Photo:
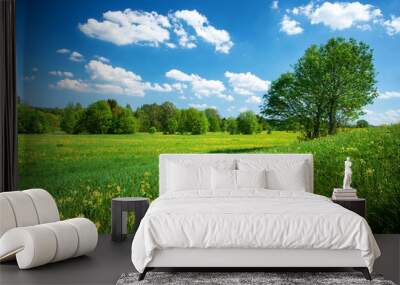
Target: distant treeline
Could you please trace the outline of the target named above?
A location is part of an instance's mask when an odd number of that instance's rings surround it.
[[[232,134],[251,134],[267,130],[269,132],[273,131],[271,125],[262,117],[251,111],[242,112],[236,117],[222,118],[216,109],[209,108],[202,111],[194,108],[178,109],[172,102],[165,102],[161,104],[146,104],[133,111],[130,105],[123,107],[118,105],[117,101],[111,99],[107,100],[101,100],[93,103],[86,108],[79,104],[70,104],[64,108],[40,108],[29,106],[23,103],[18,103],[18,133],[53,133],[62,131],[71,134],[89,133],[94,134],[131,134],[139,131],[152,133],[159,132],[166,134],[203,134],[207,132],[228,132]]]

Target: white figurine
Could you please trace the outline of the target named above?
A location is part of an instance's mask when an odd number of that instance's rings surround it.
[[[345,168],[343,184],[343,189],[352,189],[351,186],[352,172],[352,168],[351,170],[352,163],[349,156],[346,160],[345,163]]]

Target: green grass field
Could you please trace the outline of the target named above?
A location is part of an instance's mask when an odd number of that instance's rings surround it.
[[[367,207],[368,221],[374,233],[400,233],[400,124],[391,126],[362,129],[339,134],[335,136],[318,139],[289,146],[256,151],[262,152],[281,153],[314,153],[314,192],[321,195],[330,196],[334,187],[341,187],[343,179],[344,161],[347,156],[351,156],[353,163],[353,181],[352,186],[358,190],[358,196],[367,199]]]
[[[330,196],[333,187],[341,186],[343,177],[343,164],[346,156],[351,156],[353,160],[353,187],[358,188],[359,196],[368,198],[368,221],[375,233],[400,233],[400,124],[395,126],[364,129],[341,133],[335,136],[298,143],[296,133],[276,132],[269,134],[247,135],[232,135],[219,133],[196,136],[186,135],[139,134],[129,135],[19,135],[19,158],[19,189],[39,187],[49,190],[55,197],[63,218],[82,216],[92,219],[97,225],[100,232],[110,232],[110,201],[112,197],[141,195],[154,199],[158,194],[158,154],[163,153],[246,152],[314,153],[314,165],[315,193]]]
[[[158,157],[160,153],[193,153],[216,152],[250,152],[262,149],[296,143],[298,134],[285,132],[273,132],[272,134],[240,135],[232,135],[220,133],[209,133],[205,135],[171,135],[139,133],[131,135],[19,135],[19,189],[38,187],[46,189],[53,194],[56,199],[63,218],[68,218],[78,216],[85,216],[96,222],[100,232],[110,232],[110,202],[112,197],[123,196],[145,196],[153,199],[158,196]]]

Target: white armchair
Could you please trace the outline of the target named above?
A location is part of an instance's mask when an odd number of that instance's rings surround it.
[[[18,265],[20,269],[26,269],[83,255],[95,249],[97,244],[98,236],[96,226],[89,220],[85,218],[77,218],[60,221],[57,206],[52,196],[46,191],[42,189],[29,189],[31,190],[7,192],[0,193],[0,262],[16,258]]]

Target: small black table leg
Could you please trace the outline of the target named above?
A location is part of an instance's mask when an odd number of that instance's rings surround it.
[[[112,240],[115,241],[121,241],[122,239],[122,221],[123,223],[122,210],[121,205],[116,203],[112,203]]]
[[[143,272],[139,274],[138,281],[142,281],[145,277],[146,274],[148,270],[146,267]]]
[[[366,280],[372,280],[371,276],[367,267],[357,267],[353,269],[356,269],[354,270],[360,271],[362,272]]]

